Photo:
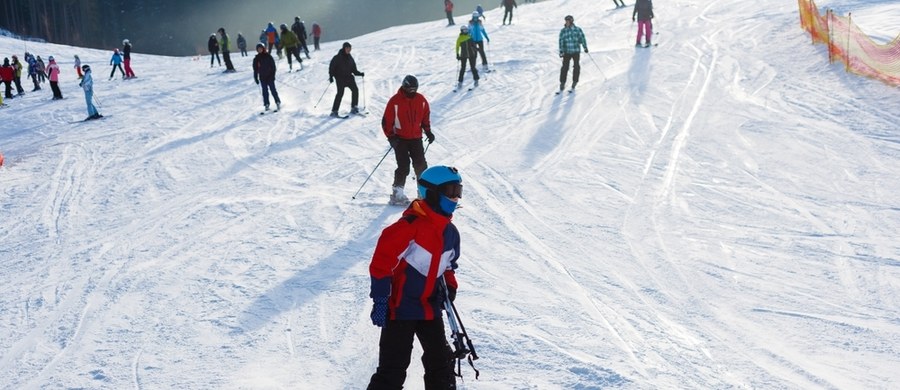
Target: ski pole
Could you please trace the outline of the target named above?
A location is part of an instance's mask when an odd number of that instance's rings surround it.
[[[353,196],[352,199],[356,200],[356,197],[361,190],[384,160],[388,154],[393,148],[393,145],[391,145],[382,158],[375,167],[365,180],[360,187]]]
[[[601,74],[604,78],[604,80],[608,80],[608,79],[605,74],[600,67],[593,58],[591,54],[589,52],[587,53],[586,53],[597,68],[600,72]]]
[[[363,110],[366,110],[367,108],[366,98],[365,89],[365,79],[363,75],[362,77],[362,90],[363,106]]]
[[[331,84],[331,82],[329,82],[322,94],[315,105],[314,106],[315,109],[317,106],[321,101],[324,97],[327,92],[327,91]]]

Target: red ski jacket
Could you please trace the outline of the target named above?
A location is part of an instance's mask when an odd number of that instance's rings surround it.
[[[10,81],[14,80],[15,74],[15,69],[11,66],[0,66],[0,80],[6,81]]]
[[[428,103],[424,96],[418,93],[411,98],[406,96],[401,87],[396,94],[388,101],[382,120],[382,126],[384,134],[388,137],[397,136],[404,139],[421,139],[423,132],[428,133],[431,131],[430,124],[430,108]]]
[[[457,267],[460,246],[458,229],[451,222],[450,218],[433,211],[421,198],[413,201],[398,221],[383,230],[375,249],[369,268],[371,279],[370,298],[388,298],[390,310],[389,316],[390,320],[431,320],[440,317],[444,298],[439,278],[443,277],[449,287],[454,290],[458,287],[454,271]]]

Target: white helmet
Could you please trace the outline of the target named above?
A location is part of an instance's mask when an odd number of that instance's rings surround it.
[[[129,42],[129,40],[128,39],[124,39],[123,41],[123,45],[128,44]]]
[[[463,33],[468,34],[469,30],[468,26],[466,25],[462,25],[460,28],[460,32]]]
[[[480,16],[480,14],[476,11],[475,10],[472,14],[472,19],[478,19]]]

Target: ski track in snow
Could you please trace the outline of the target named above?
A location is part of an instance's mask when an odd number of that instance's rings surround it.
[[[326,42],[301,71],[288,73],[282,59],[276,83],[283,103],[280,112],[261,116],[262,99],[249,71],[250,57],[233,56],[238,73],[224,74],[199,59],[135,55],[136,80],[105,79],[108,52],[29,42],[29,50],[93,64],[100,111],[111,118],[82,124],[84,101],[68,62],[61,63],[64,100],[50,104],[40,91],[10,101],[4,111],[0,206],[0,244],[0,388],[362,388],[376,367],[379,330],[370,324],[368,261],[380,231],[399,217],[403,209],[386,205],[395,163],[388,155],[354,199],[350,199],[387,150],[379,115],[405,74],[416,74],[431,105],[436,142],[427,149],[428,164],[456,165],[464,175],[465,195],[454,220],[463,235],[458,307],[479,355],[480,381],[464,363],[464,389],[727,388],[889,388],[899,381],[900,248],[894,239],[900,227],[900,199],[895,177],[900,167],[900,111],[894,89],[827,64],[827,54],[799,29],[795,3],[687,2],[655,5],[655,47],[635,49],[629,8],[617,13],[588,0],[561,0],[519,5],[513,26],[499,26],[502,9],[487,10],[489,73],[482,73],[479,88],[452,93],[459,74],[452,47],[458,32],[441,21],[394,27],[351,40],[360,70],[360,104],[371,114],[340,121],[327,118],[335,88],[327,83],[327,66],[341,42]],[[557,34],[567,13],[585,30],[591,52],[581,57],[581,77],[576,92],[558,94]],[[878,0],[860,4],[834,1],[820,6],[850,7],[876,26],[898,6]],[[421,348],[415,343],[406,388],[422,389]],[[0,50],[21,52],[21,42],[0,37]],[[341,111],[349,109],[350,92],[346,92]],[[410,176],[406,195],[416,190]]]

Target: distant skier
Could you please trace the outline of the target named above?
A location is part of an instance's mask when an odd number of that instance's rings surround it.
[[[286,24],[280,24],[281,34],[281,42],[285,52],[289,66],[289,71],[292,71],[292,56],[297,60],[300,70],[303,70],[302,61],[299,55],[300,49],[300,44],[299,39],[293,31],[289,30]]]
[[[307,33],[304,22],[300,20],[299,16],[294,17],[294,22],[291,27],[291,31],[296,35],[299,40],[299,49],[303,51],[307,59],[310,59],[309,52],[307,44]]]
[[[14,78],[13,80],[16,86],[18,96],[19,95],[23,95],[25,92],[21,84],[21,78],[22,70],[23,66],[16,55],[12,55],[12,65],[15,70]]]
[[[515,0],[502,0],[501,4],[504,6],[505,12],[504,10],[503,23],[501,24],[506,25],[507,15],[509,18],[509,23],[511,26],[513,15],[513,8],[517,8],[517,4]]]
[[[457,89],[461,88],[465,73],[467,63],[468,63],[473,75],[474,85],[478,87],[479,76],[476,64],[477,49],[469,34],[469,29],[467,25],[460,26],[460,33],[456,41],[455,50],[457,60],[460,61],[460,68]]]
[[[47,74],[53,94],[53,100],[58,100],[63,99],[61,91],[58,84],[60,71],[59,67],[56,62],[54,56],[50,55],[48,58],[49,65],[48,65],[46,70]]]
[[[425,97],[417,92],[419,84],[417,78],[408,74],[403,80],[401,86],[395,95],[390,98],[385,108],[381,124],[383,131],[395,153],[397,167],[394,173],[394,179],[389,203],[393,205],[407,204],[409,200],[404,193],[406,178],[410,172],[410,162],[417,179],[428,166],[425,156],[422,139],[424,134],[429,144],[433,142],[435,138],[430,126],[430,106]]]
[[[624,0],[613,0],[616,7],[616,8],[625,7],[625,5]]]
[[[403,389],[413,349],[413,339],[417,338],[422,350],[421,362],[424,367],[424,389],[455,389],[452,352],[447,342],[442,313],[444,302],[455,300],[458,284],[455,274],[460,253],[460,234],[452,220],[453,214],[462,195],[462,179],[456,168],[445,166],[435,166],[424,171],[418,182],[418,198],[409,205],[400,219],[383,230],[377,241],[369,266],[371,284],[369,296],[374,300],[370,317],[374,326],[381,327],[377,369],[370,379],[367,390]]]
[[[633,21],[637,20],[638,24],[638,28],[635,46],[640,46],[641,39],[644,34],[646,35],[644,48],[651,46],[652,28],[653,8],[651,0],[636,0],[632,18]]]
[[[28,76],[33,80],[34,88],[32,92],[41,90],[38,79],[37,70],[37,62],[34,56],[30,53],[26,52],[24,57],[26,62],[28,65],[28,70],[27,68]]]
[[[83,78],[83,75],[81,67],[81,61],[78,55],[74,55],[74,66],[76,70],[78,77],[79,80]]]
[[[320,39],[323,33],[322,27],[318,24],[315,22],[313,22],[311,33],[313,37],[314,41],[314,50],[318,51],[320,49],[319,42],[320,44]]]
[[[559,78],[560,82],[560,91],[565,90],[566,80],[570,62],[573,62],[572,88],[573,90],[579,81],[580,69],[579,59],[581,46],[585,52],[588,53],[585,36],[582,30],[578,27],[574,25],[574,17],[568,14],[565,18],[565,25],[559,34],[559,55],[563,62]]]
[[[79,86],[84,89],[87,106],[88,117],[84,120],[90,120],[99,119],[103,117],[96,108],[93,103],[93,83],[91,69],[89,65],[86,64],[82,66],[84,74]]]
[[[481,19],[475,16],[473,12],[473,19],[469,23],[469,34],[477,49],[482,59],[482,66],[485,71],[488,71],[488,61],[486,57],[484,46],[484,41],[490,42],[490,39],[487,34]]]
[[[239,32],[236,41],[242,57],[246,57],[248,55],[247,52],[246,47],[247,49],[247,44],[246,40],[243,35]]]
[[[473,18],[478,19],[478,18],[482,18],[486,20],[486,16],[484,14],[484,10],[482,6],[483,5],[478,4],[473,14]]]
[[[135,73],[131,67],[131,57],[132,45],[128,39],[123,39],[123,49],[122,51],[124,60],[125,78],[132,78],[136,77]]]
[[[36,59],[36,69],[38,74],[38,78],[40,83],[44,83],[47,80],[46,75],[46,65],[42,59],[41,56],[37,56]]]
[[[0,68],[0,79],[4,83],[5,87],[5,91],[4,93],[6,98],[9,99],[13,98],[12,91],[12,83],[15,77],[15,68],[11,64],[8,58],[4,58],[3,64]]]
[[[217,39],[215,34],[211,34],[208,41],[208,50],[211,56],[210,65],[211,69],[213,67],[215,62],[218,62],[219,66],[222,66],[221,59],[219,56],[219,43]]]
[[[452,1],[453,0],[444,0],[444,4],[446,16],[448,20],[448,26],[455,25],[455,23],[453,17],[453,11],[454,5]]]
[[[220,36],[221,40],[220,46],[222,53],[222,58],[225,64],[226,68],[225,72],[231,73],[236,71],[234,67],[230,58],[230,39],[225,30],[224,27],[220,27],[217,31]]]
[[[358,107],[359,91],[354,76],[359,76],[364,77],[364,73],[359,71],[355,62],[350,52],[352,47],[349,42],[344,42],[341,49],[332,59],[329,66],[329,82],[332,83],[337,79],[337,89],[332,108],[331,117],[338,117],[338,112],[344,92],[344,88],[349,88],[351,92],[351,114],[355,114],[359,113]]]
[[[269,22],[265,30],[267,42],[267,52],[271,53],[273,48],[277,48],[278,57],[281,58],[280,38],[276,29],[273,22]]]
[[[109,79],[111,81],[113,77],[117,68],[121,73],[124,80],[125,77],[125,73],[122,67],[122,63],[123,61],[122,56],[118,49],[116,48],[110,60],[110,64],[112,67]]]
[[[264,108],[267,112],[270,108],[269,97],[270,90],[276,104],[276,110],[279,110],[281,102],[275,86],[276,64],[274,58],[267,52],[266,47],[263,43],[258,43],[256,47],[257,54],[253,60],[254,81],[260,86],[261,84]]]

